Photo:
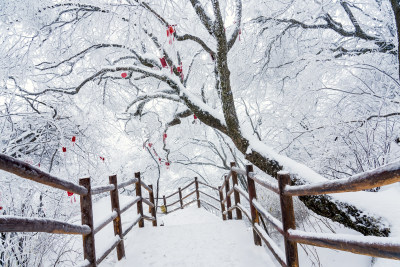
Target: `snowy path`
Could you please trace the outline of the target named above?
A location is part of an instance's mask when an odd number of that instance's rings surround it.
[[[163,221],[165,226],[153,227],[147,223],[145,227],[140,229],[136,227],[127,236],[125,242],[126,258],[114,265],[120,267],[142,266],[140,267],[153,266],[165,267],[170,266],[185,266],[196,267],[205,266],[209,267],[214,266],[250,266],[254,267],[261,266],[276,266],[269,257],[264,248],[254,246],[251,230],[241,221],[224,221],[203,209],[199,209],[196,207],[190,207],[160,218],[159,219],[159,224]]]

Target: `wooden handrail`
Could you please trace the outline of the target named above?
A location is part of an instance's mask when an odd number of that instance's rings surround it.
[[[200,193],[209,197],[218,202],[219,202],[219,199],[216,198],[200,190],[199,191]]]
[[[232,174],[232,170],[230,170],[228,174],[224,177],[224,181],[220,188],[221,192],[223,190],[227,182],[230,178]]]
[[[166,207],[169,207],[174,205],[180,202],[180,199],[178,199],[178,200],[170,204],[166,205]]]
[[[187,188],[195,183],[193,180],[192,182],[191,182],[183,187],[182,186],[181,191],[185,190]],[[170,197],[174,196],[174,195],[179,193],[179,190],[176,191],[176,192],[169,194],[171,195],[167,195],[166,194],[165,199],[171,198]],[[202,184],[204,183],[198,182]]]
[[[100,257],[96,259],[96,264],[98,265],[109,255],[111,251],[115,249],[122,240],[119,236],[115,236],[113,242],[111,246],[104,251],[102,253]]]
[[[345,234],[337,235],[339,234],[315,233],[311,233],[293,229],[288,230],[290,240],[304,244],[340,250],[347,251],[358,254],[366,255],[374,257],[379,257],[391,259],[400,260],[400,239],[398,238],[367,236],[357,236]]]
[[[239,203],[238,202],[237,206],[242,212],[242,214],[243,212],[251,223],[251,218],[250,211],[245,208],[244,206]]]
[[[90,227],[86,225],[77,225],[63,222],[56,220],[41,218],[29,218],[13,216],[6,215],[2,215],[0,218],[0,226],[1,232],[42,232],[60,234],[69,234],[86,235],[92,232],[91,231]]]
[[[241,195],[248,201],[249,201],[249,198],[247,193],[241,188],[237,186],[234,187],[235,191],[236,191]]]
[[[182,197],[182,201],[183,200],[192,195],[197,192],[195,191],[197,190],[195,190],[191,192],[186,195],[187,196]]]
[[[111,191],[115,189],[115,186],[113,185],[105,185],[101,186],[97,186],[92,188],[91,193],[93,195],[99,194]]]
[[[282,222],[281,222],[270,214],[270,213],[263,208],[262,205],[255,200],[253,200],[253,204],[254,206],[257,210],[259,214],[260,214],[271,223],[274,227],[276,229],[282,234],[284,234]]]
[[[153,190],[145,183],[141,180],[140,179],[141,186],[147,190],[149,192],[153,192]]]
[[[134,178],[129,180],[118,184],[118,189],[124,188],[132,184],[138,183],[137,182],[137,180],[138,179]]]
[[[177,191],[167,196],[164,197],[167,199],[171,197],[174,196],[174,195],[179,193],[179,191]]]
[[[195,184],[195,181],[193,181],[191,182],[185,186],[181,188],[181,192],[182,191],[186,189],[192,185]]]
[[[354,175],[348,178],[341,179],[306,185],[294,186],[286,186],[284,192],[285,195],[295,196],[312,195],[317,195],[347,192],[352,192],[370,189],[399,182],[400,182],[400,161],[396,161],[396,162],[385,165],[374,170],[369,171]]]
[[[208,187],[214,190],[218,191],[218,188],[215,187],[200,181],[198,181],[198,183]]]
[[[27,218],[5,215],[0,217],[0,226],[1,232],[43,232],[61,234],[78,234],[83,236],[83,250],[85,259],[81,265],[84,266],[95,266],[104,260],[111,251],[117,248],[118,260],[122,259],[125,256],[123,238],[138,222],[140,227],[143,227],[143,219],[149,220],[153,221],[153,226],[157,226],[155,214],[155,206],[152,186],[149,186],[140,180],[140,173],[136,173],[136,178],[118,184],[116,175],[109,176],[109,180],[110,184],[91,187],[91,178],[83,178],[79,180],[79,185],[64,180],[46,173],[31,165],[3,154],[0,154],[0,169],[34,181],[45,185],[75,193],[80,195],[82,225],[77,225],[44,218]],[[109,191],[111,195],[112,212],[107,218],[98,225],[94,226],[92,196],[98,194],[104,193]],[[100,254],[100,257],[96,258],[95,239],[95,234],[112,222],[114,223],[114,233],[115,235],[113,244]],[[140,186],[136,186],[137,197],[129,202],[120,210],[118,189],[140,182]],[[121,214],[131,207],[138,202],[138,211],[140,214],[134,222],[122,233]],[[142,214],[141,201],[152,207],[152,217],[147,216]],[[149,193],[149,197],[150,201],[141,197],[141,187],[145,188]]]
[[[279,247],[268,235],[261,227],[261,226],[256,224],[255,226],[254,224],[254,228],[258,234],[265,243],[278,262],[284,267],[287,267],[285,260],[285,254]]]
[[[125,204],[126,205],[121,208],[121,213],[123,213],[139,201],[141,200],[141,197],[136,197],[136,198]]]
[[[66,191],[67,191],[81,195],[87,195],[89,190],[79,185],[73,183],[54,176],[39,169],[29,164],[22,161],[0,153],[0,169],[30,180],[46,185]]]
[[[219,211],[221,210],[210,203],[204,200],[200,199],[200,202],[206,203],[205,204],[210,206]]]
[[[145,215],[143,215],[143,219],[150,221],[153,221],[157,219],[154,217],[149,216]]]
[[[152,208],[156,206],[151,202],[145,198],[142,198],[142,201],[150,207],[152,207]]]
[[[277,183],[273,183],[266,180],[261,179],[256,177],[254,172],[250,172],[252,173],[249,173],[249,177],[257,183],[262,186],[278,194],[279,194],[279,190],[278,185]],[[271,179],[273,179],[272,177],[268,175]]]
[[[115,219],[118,215],[117,211],[115,209],[107,218],[107,219],[102,222],[100,223],[102,224],[96,225],[95,224],[94,230],[94,234],[96,234],[107,225]]]
[[[142,219],[140,215],[138,215],[132,223],[128,225],[127,229],[123,232],[123,236],[125,237],[133,228],[138,222]]]
[[[232,162],[229,174],[225,176],[222,186],[216,188],[196,179],[168,196],[162,198],[166,207],[174,205],[180,202],[180,207],[174,208],[171,212],[181,209],[197,201],[199,207],[201,202],[213,208],[221,211],[224,220],[232,217],[232,211],[236,209],[237,218],[241,219],[241,213],[245,214],[252,224],[255,244],[260,245],[262,239],[281,265],[293,267],[298,266],[297,251],[297,243],[342,250],[365,255],[400,260],[400,239],[384,237],[362,237],[346,235],[311,233],[295,230],[295,223],[292,196],[315,195],[357,191],[400,182],[400,160],[374,170],[354,175],[347,179],[341,179],[308,185],[290,186],[290,177],[288,173],[282,171],[278,173],[278,184],[256,177],[251,164],[246,166],[246,171],[238,168]],[[75,225],[58,221],[41,218],[24,218],[6,215],[0,217],[0,227],[2,232],[42,232],[66,234],[79,234],[83,236],[85,264],[92,266],[100,263],[117,246],[118,260],[124,256],[123,238],[138,222],[140,227],[144,226],[143,220],[153,221],[153,225],[157,226],[153,191],[153,188],[140,180],[140,173],[135,173],[135,178],[118,184],[115,175],[110,177],[110,185],[91,187],[89,178],[80,179],[80,186],[50,175],[33,166],[0,153],[0,168],[7,171],[37,182],[81,195],[82,225]],[[282,213],[282,222],[271,215],[256,199],[256,192],[255,183],[279,194]],[[100,225],[93,226],[92,195],[103,193],[110,191],[112,199],[112,212]],[[93,236],[112,221],[114,222],[114,232],[115,236],[112,244],[97,259]],[[258,223],[259,215],[269,221],[284,237],[286,256]],[[128,202],[120,210],[118,190],[132,184],[136,184],[136,198]],[[121,214],[137,203],[138,215],[122,234]],[[249,193],[240,188],[237,183],[237,174],[246,175]],[[198,184],[206,186],[219,192],[220,199],[200,190]],[[200,198],[200,193],[220,203],[221,209]],[[142,201],[149,205],[152,216],[143,215]],[[240,195],[250,202],[250,212],[240,203]],[[167,205],[166,199],[175,195],[179,193],[179,199],[171,204]],[[183,197],[181,192],[194,184],[197,188]],[[143,186],[149,193],[149,199],[142,197],[141,189]],[[196,198],[184,204],[183,200],[196,193]],[[235,205],[231,206],[230,199],[233,193],[235,197]],[[232,178],[232,188],[230,188],[230,178]],[[224,204],[227,203],[227,211]]]

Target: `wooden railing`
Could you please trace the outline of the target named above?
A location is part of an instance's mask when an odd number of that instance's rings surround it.
[[[220,201],[223,220],[232,219],[232,211],[236,211],[236,218],[241,220],[243,212],[252,223],[254,240],[255,245],[261,245],[261,239],[265,243],[276,259],[283,266],[295,267],[299,265],[298,258],[297,243],[322,247],[350,252],[365,255],[400,260],[400,240],[396,238],[346,235],[341,235],[322,233],[313,233],[296,230],[292,196],[319,195],[346,192],[355,192],[395,183],[400,181],[400,161],[371,171],[355,175],[347,179],[342,179],[307,185],[291,186],[290,174],[283,171],[278,172],[278,183],[274,183],[255,176],[252,165],[246,165],[246,171],[238,168],[231,162],[231,171],[226,175],[222,184],[219,188]],[[282,217],[282,222],[269,213],[257,200],[255,183],[274,192],[279,194]],[[284,253],[259,224],[260,216],[269,222],[284,237]],[[238,186],[237,174],[243,175],[247,178],[248,188],[248,193]],[[250,212],[240,202],[240,195],[249,202]],[[231,201],[231,194],[234,194],[234,205]],[[232,180],[232,187],[231,187],[230,180]]]
[[[79,185],[61,179],[44,172],[37,168],[26,163],[0,153],[0,169],[13,173],[21,177],[46,185],[66,191],[72,192],[80,195],[82,225],[72,224],[55,220],[39,218],[28,218],[12,216],[0,216],[0,226],[1,232],[42,232],[62,234],[73,234],[82,235],[83,241],[84,262],[79,266],[96,266],[102,262],[112,250],[116,248],[118,260],[121,260],[125,255],[123,237],[127,235],[137,223],[140,227],[144,227],[144,220],[152,221],[152,226],[157,226],[156,211],[152,185],[146,185],[141,179],[140,172],[135,173],[135,178],[126,181],[119,184],[116,175],[110,176],[108,185],[92,187],[90,178],[85,178],[79,179]],[[112,210],[105,220],[96,225],[94,224],[93,215],[93,211],[92,196],[98,194],[110,192],[111,204]],[[113,222],[115,237],[110,246],[97,257],[95,246],[95,235],[102,229],[111,222]],[[119,189],[124,188],[134,184],[136,187],[136,197],[121,207],[119,200]],[[121,221],[121,215],[136,204],[137,206],[137,216],[123,231]],[[151,216],[143,215],[143,202],[149,206]],[[142,196],[142,187],[149,192],[148,200]]]
[[[174,212],[183,208],[197,201],[197,205],[200,209],[201,203],[202,203],[219,211],[221,210],[209,202],[201,198],[201,195],[204,195],[214,200],[220,202],[217,198],[199,189],[199,185],[201,185],[210,188],[216,192],[218,192],[218,189],[208,184],[198,181],[197,177],[195,177],[194,180],[183,187],[172,193],[166,196],[164,194],[163,198],[163,208],[166,214]],[[189,192],[184,196],[182,196],[184,190],[189,189],[193,185],[195,185],[193,190]],[[166,200],[175,196],[176,195],[179,197],[174,201],[168,204]],[[196,197],[185,203],[185,205],[183,201],[196,193]]]
[[[317,195],[346,192],[354,192],[400,182],[400,161],[374,170],[356,175],[349,178],[308,185],[291,186],[290,174],[282,171],[278,173],[278,183],[271,182],[258,177],[254,174],[252,165],[247,165],[245,170],[236,167],[235,163],[231,163],[231,170],[224,178],[222,185],[217,188],[196,179],[175,192],[163,197],[163,208],[166,214],[182,209],[195,202],[200,209],[201,204],[211,207],[221,212],[223,220],[232,220],[234,211],[237,219],[242,219],[243,214],[248,218],[253,227],[254,245],[260,245],[264,242],[281,266],[299,267],[298,258],[297,243],[341,250],[364,255],[400,260],[400,243],[399,239],[387,237],[362,237],[351,235],[342,235],[313,233],[296,230],[292,196]],[[44,232],[66,234],[77,234],[82,235],[85,262],[80,266],[96,266],[116,247],[119,261],[125,254],[123,238],[137,223],[140,227],[144,227],[144,220],[149,220],[153,222],[153,226],[157,226],[156,211],[152,186],[141,181],[140,173],[135,173],[135,178],[118,184],[116,175],[109,177],[109,185],[91,187],[90,178],[80,179],[78,185],[50,175],[28,164],[0,153],[0,168],[7,171],[31,180],[80,195],[81,203],[82,225],[76,225],[58,221],[39,218],[25,218],[10,216],[0,216],[0,226],[2,232]],[[282,222],[270,214],[257,200],[256,183],[278,194],[280,198],[280,204],[282,215]],[[98,194],[110,192],[112,211],[106,220],[97,225],[93,225],[92,195]],[[113,220],[115,238],[106,251],[102,252],[100,257],[96,257],[95,244],[95,235]],[[260,218],[267,220],[284,237],[284,251],[274,242],[260,225]],[[120,207],[118,189],[136,184],[136,198]],[[137,216],[123,232],[121,224],[121,214],[137,204]],[[248,192],[238,186],[238,174],[243,175],[247,178]],[[220,203],[220,209],[201,197],[204,196]],[[148,204],[151,217],[143,214],[143,203]],[[241,195],[249,203],[250,211],[241,204]],[[148,191],[149,195],[148,199],[142,196],[142,188]],[[211,189],[215,194],[205,192],[204,188]],[[166,201],[177,195],[177,200]],[[190,201],[186,199],[196,194]],[[235,202],[230,199],[233,193]],[[183,196],[185,190],[189,191]]]

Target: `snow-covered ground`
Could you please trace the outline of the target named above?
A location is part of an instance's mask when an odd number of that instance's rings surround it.
[[[254,246],[253,242],[252,231],[245,225],[243,221],[223,221],[218,217],[202,209],[193,206],[160,218],[158,222],[165,226],[152,227],[150,224],[140,229],[136,227],[128,234],[125,243],[126,258],[116,264],[114,256],[107,259],[103,266],[116,266],[120,267],[141,266],[158,266],[162,267],[171,266],[199,266],[250,266],[255,267],[260,266],[276,266],[272,259],[269,257],[264,248]]]
[[[121,267],[138,266],[142,267],[153,266],[240,266],[280,266],[266,247],[256,247],[253,242],[252,232],[246,220],[239,221],[235,220],[225,221],[203,209],[198,209],[194,203],[193,205],[165,216],[159,213],[158,227],[152,227],[151,223],[145,221],[145,227],[139,229],[136,225],[124,239],[126,258],[118,263],[115,249],[99,266],[108,267],[114,266]],[[376,259],[366,256],[324,248],[306,246],[310,248],[306,251],[298,244],[300,266],[344,267],[353,267],[357,266],[364,267],[389,267],[400,266],[399,262],[394,260]],[[96,246],[97,256],[108,247],[114,236],[112,224],[110,224],[96,235]],[[94,208],[95,221],[101,221],[111,213],[110,200],[108,196],[95,203]],[[136,206],[134,206],[121,216],[124,230],[137,215]],[[361,234],[333,222],[332,226],[337,234],[350,234],[356,237]],[[125,204],[134,198],[120,195],[121,206]],[[320,225],[322,232],[331,232]],[[281,239],[278,244],[283,251],[283,244]]]

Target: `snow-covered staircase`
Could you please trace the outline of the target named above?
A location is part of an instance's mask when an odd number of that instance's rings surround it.
[[[250,266],[254,267],[259,266],[276,266],[271,260],[263,247],[255,246],[253,243],[252,230],[245,225],[244,221],[240,220],[223,221],[219,218],[203,209],[192,206],[159,218],[159,223],[165,226],[153,227],[149,224],[142,228],[135,228],[126,236],[125,243],[126,258],[118,262],[113,255],[101,265],[106,266],[128,267],[135,266],[157,266],[161,267],[172,266],[188,266],[192,267],[197,266]]]

